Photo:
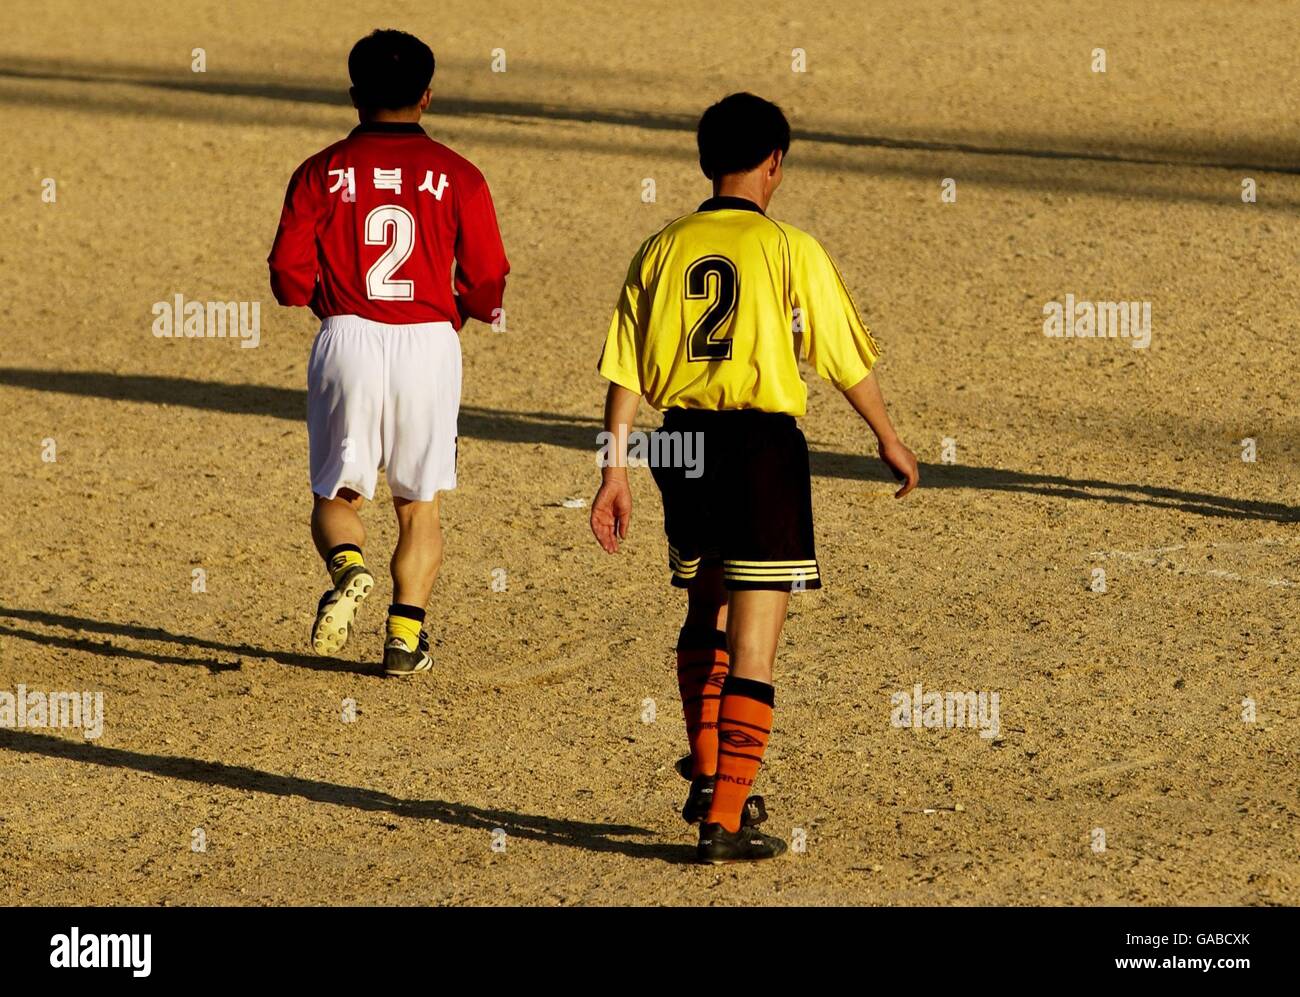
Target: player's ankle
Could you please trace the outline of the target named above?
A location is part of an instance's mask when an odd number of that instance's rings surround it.
[[[418,648],[420,633],[425,620],[425,611],[418,607],[397,603],[390,606],[386,626],[386,643],[396,639],[400,639],[409,651]]]

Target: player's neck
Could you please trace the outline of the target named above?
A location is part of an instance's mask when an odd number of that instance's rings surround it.
[[[723,177],[714,183],[714,197],[733,197],[740,198],[754,202],[766,213],[772,193],[767,190],[762,177],[755,172],[746,174],[731,174]]]
[[[421,119],[421,110],[417,107],[392,110],[386,109],[367,110],[358,112],[358,117],[361,124],[380,123],[418,123]]]

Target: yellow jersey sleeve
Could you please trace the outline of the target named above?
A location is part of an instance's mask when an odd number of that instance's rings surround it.
[[[648,239],[638,250],[631,263],[611,321],[597,369],[604,378],[641,395],[644,391],[640,371],[640,352],[644,339],[649,304],[640,271]]]
[[[879,348],[859,315],[851,296],[830,256],[816,239],[792,226],[781,224],[789,237],[791,261],[791,300],[794,307],[794,328],[800,356],[811,364],[820,376],[830,381],[841,391],[849,389],[867,377],[880,355]]]

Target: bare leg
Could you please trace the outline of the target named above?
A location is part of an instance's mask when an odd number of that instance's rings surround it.
[[[366,572],[354,570],[349,561],[357,555],[340,555],[334,564],[330,564],[330,552],[342,544],[354,544],[359,550],[365,540],[365,531],[358,512],[363,502],[362,496],[349,490],[340,490],[333,500],[315,495],[311,524],[313,541],[332,578],[331,585],[320,602],[310,638],[313,649],[319,654],[336,654],[344,647],[350,635],[355,614],[373,587],[373,578]]]
[[[688,598],[688,607],[685,626],[713,627],[724,632],[727,627],[727,592],[723,586],[721,565],[701,569],[687,590]]]
[[[423,502],[399,498],[393,500],[399,528],[399,539],[392,557],[393,602],[423,609],[427,606],[442,561],[443,545],[440,524],[440,495],[431,501]]]
[[[730,592],[730,608],[727,624],[732,676],[771,685],[775,657],[786,615],[789,597],[789,592],[763,590],[742,590]]]
[[[726,630],[727,593],[723,585],[721,565],[701,568],[688,587],[688,609],[677,652],[677,675],[690,753],[690,774],[693,780],[692,797],[685,810],[702,814],[706,811],[712,791],[711,781],[717,769],[717,721],[722,689],[728,670],[726,647],[717,647],[716,632]],[[710,780],[706,787],[700,780],[706,777]]]
[[[362,548],[365,540],[365,530],[359,512],[364,500],[359,494],[348,489],[340,489],[334,500],[315,495],[311,523],[313,541],[322,559],[327,559],[330,550],[342,544],[350,543]]]

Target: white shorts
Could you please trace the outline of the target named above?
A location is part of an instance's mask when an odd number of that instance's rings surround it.
[[[457,421],[462,379],[460,339],[450,322],[390,326],[347,314],[325,318],[313,345],[308,366],[308,421],[311,483],[314,494],[331,499],[344,487],[372,500],[380,466],[386,467],[391,493],[396,497],[420,501],[432,500],[438,492],[456,488]]]

